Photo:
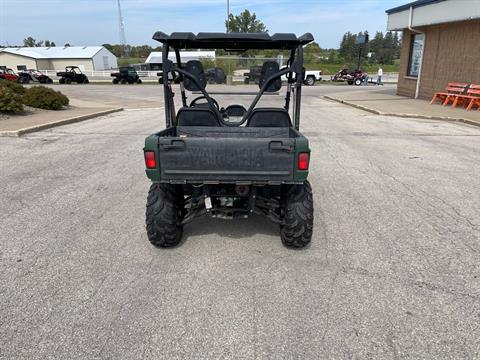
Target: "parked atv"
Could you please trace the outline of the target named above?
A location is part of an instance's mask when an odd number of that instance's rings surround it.
[[[181,243],[183,226],[202,215],[223,219],[247,218],[255,214],[264,216],[279,225],[281,240],[286,247],[301,248],[311,243],[314,211],[312,189],[308,180],[310,151],[307,138],[299,131],[303,74],[303,47],[314,40],[310,32],[298,38],[295,34],[237,33],[233,34],[215,33],[173,33],[169,35],[158,31],[153,38],[163,44],[163,87],[166,128],[145,139],[144,155],[147,176],[152,182],[146,203],[146,228],[149,241],[156,247],[171,247]],[[240,104],[230,104],[224,108],[206,91],[207,77],[199,60],[190,60],[183,66],[180,59],[175,63],[168,59],[169,51],[177,51],[186,46],[190,49],[229,49],[241,51],[260,48],[259,43],[269,49],[290,50],[291,57],[284,69],[280,70],[277,61],[266,61],[260,69],[259,92],[247,109]],[[276,107],[257,107],[264,93],[278,92],[282,86],[281,77],[285,74],[290,74],[283,104]],[[174,72],[180,74],[179,99],[183,106],[176,112],[172,85]],[[186,89],[190,92],[201,92],[199,96],[188,102]]]
[[[331,79],[333,81],[342,82],[346,82],[350,85],[361,85],[367,75],[367,74],[362,71],[358,69],[351,71],[350,71],[346,68],[344,68],[334,75]]]
[[[121,67],[119,68],[119,72],[111,73],[111,77],[115,78],[112,80],[113,84],[119,84],[117,83],[124,84],[135,84],[133,83],[141,84],[142,82],[137,72],[134,67],[128,66],[130,67]]]
[[[246,84],[253,83],[258,84],[260,80],[262,66],[251,66],[250,69],[250,71],[246,73],[244,73],[244,83]]]
[[[347,75],[346,80],[349,85],[353,85],[354,84],[357,86],[361,85],[364,81],[367,74],[362,71],[358,69],[356,69]]]
[[[225,73],[223,69],[219,67],[213,67],[215,68],[211,68],[207,69],[205,74],[207,79],[208,84],[222,84],[226,83],[226,77]]]
[[[79,84],[88,84],[89,82],[88,77],[84,74],[82,72],[79,67],[75,66],[67,66],[64,72],[57,72],[56,76],[60,77],[59,82],[61,84],[70,84],[73,82],[75,82]]]
[[[28,84],[32,81],[33,82],[37,82],[43,84],[52,84],[53,80],[49,77],[41,72],[37,70],[31,69],[19,72],[17,82],[23,84]]]
[[[17,82],[18,77],[12,69],[6,68],[8,69],[0,69],[0,79]]]

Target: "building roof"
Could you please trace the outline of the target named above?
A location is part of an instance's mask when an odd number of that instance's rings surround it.
[[[208,51],[180,51],[180,55],[182,62],[186,62],[190,60],[197,60],[200,58],[210,58],[215,59],[215,50],[210,50]],[[147,59],[146,59],[145,63],[162,63],[162,52],[151,52]],[[169,60],[176,61],[176,57],[175,52],[169,52]]]
[[[388,14],[395,13],[410,9],[411,7],[414,8],[440,2],[446,0],[417,0],[397,7],[386,10],[387,15]]]
[[[31,58],[40,59],[70,59],[91,58],[101,50],[105,47],[99,46],[87,46],[83,47],[77,46],[71,46],[69,47],[20,47],[14,48],[10,47],[8,48],[0,49],[0,52],[5,52]]]
[[[415,28],[440,24],[480,19],[480,0],[418,0],[396,8],[390,9],[386,11],[388,15],[387,26],[387,30],[401,30],[409,28]]]
[[[277,33],[270,35],[267,33],[215,33],[201,32],[196,35],[190,32],[174,32],[169,35],[159,31],[154,34],[153,39],[175,48],[194,49],[233,49],[237,50],[254,49],[290,49],[295,48],[300,45],[306,45],[314,40],[313,34],[307,33],[299,37],[292,33]]]

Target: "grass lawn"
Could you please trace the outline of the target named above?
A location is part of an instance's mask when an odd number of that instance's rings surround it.
[[[144,63],[146,59],[147,58],[135,58],[131,57],[133,58],[118,58],[118,66],[127,66],[133,64]]]

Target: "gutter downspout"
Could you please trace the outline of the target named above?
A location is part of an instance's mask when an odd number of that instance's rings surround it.
[[[414,98],[418,99],[419,95],[421,79],[421,75],[423,64],[423,56],[425,44],[425,33],[422,32],[413,28],[412,29],[413,10],[413,6],[411,6],[409,10],[409,16],[408,29],[412,32],[419,33],[423,33],[424,35],[424,44],[421,51],[420,62],[418,73],[416,86]]]

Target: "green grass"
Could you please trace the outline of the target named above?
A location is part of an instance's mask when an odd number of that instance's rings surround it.
[[[322,70],[323,74],[334,74],[341,70],[343,66],[348,65],[346,66],[353,70],[356,66],[356,62],[349,64],[341,63],[331,64],[325,63],[305,64],[306,70]],[[217,59],[216,63],[212,61],[205,60],[204,68],[216,66],[223,68],[226,74],[232,74],[234,70],[242,68],[242,69],[246,69],[252,64],[245,64],[241,66],[237,64],[237,60],[229,59]],[[118,66],[127,66],[133,64],[144,63],[147,58],[135,58],[118,58]],[[391,65],[383,65],[383,72],[399,72],[399,61],[395,61],[395,63]],[[378,69],[378,64],[363,64],[361,69],[371,74],[376,73]]]
[[[127,66],[133,64],[144,63],[146,59],[147,58],[118,58],[118,66]]]

